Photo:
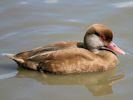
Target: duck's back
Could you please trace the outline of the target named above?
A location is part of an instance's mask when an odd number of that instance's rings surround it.
[[[79,42],[73,42],[69,41],[71,42],[60,42],[54,43],[47,45],[36,48],[29,51],[22,52],[15,55],[15,56],[19,58],[26,59],[30,57],[38,54],[42,53],[46,52],[44,53],[51,51],[55,51],[67,48],[73,48],[71,47],[77,48],[82,47],[83,44]]]

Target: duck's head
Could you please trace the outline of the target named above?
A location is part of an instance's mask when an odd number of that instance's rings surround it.
[[[125,54],[125,52],[119,48],[116,44],[112,42],[113,38],[113,34],[111,30],[105,26],[101,24],[94,24],[90,26],[87,31],[84,38],[84,44],[85,48],[92,51],[96,51],[104,47],[107,48],[108,48],[116,52],[121,54]]]

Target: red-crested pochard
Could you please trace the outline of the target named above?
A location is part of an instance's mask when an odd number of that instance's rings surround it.
[[[111,30],[105,26],[101,24],[92,24],[88,29],[84,37],[84,42],[60,42],[51,44],[37,48],[34,49],[30,51],[27,51],[16,54],[4,54],[15,61],[18,65],[19,66],[30,69],[41,71],[45,71],[49,72],[66,74],[71,73],[91,72],[105,71],[111,69],[115,68],[118,63],[118,59],[116,54],[114,53],[116,52],[121,54],[125,54],[125,52],[119,48],[112,42],[113,36],[113,34]]]

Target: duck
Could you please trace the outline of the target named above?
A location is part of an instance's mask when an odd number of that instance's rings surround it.
[[[74,73],[93,72],[101,72],[109,70],[114,69],[119,63],[118,57],[116,53],[122,54],[125,55],[126,53],[116,45],[113,41],[113,33],[111,29],[110,29],[106,26],[102,24],[93,24],[88,27],[86,32],[84,36],[83,42],[69,41],[63,42],[65,41],[53,43],[46,45],[38,47],[34,49],[22,52],[15,54],[8,54],[10,53],[3,54],[13,60],[17,63],[19,67],[23,67],[24,68],[42,72],[47,72],[59,74],[70,74]]]

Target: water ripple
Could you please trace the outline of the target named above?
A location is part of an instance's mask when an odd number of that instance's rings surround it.
[[[14,77],[12,76],[17,76],[15,75],[19,72],[17,71],[14,72],[5,74],[0,75],[0,79],[4,79]]]
[[[0,37],[0,40],[2,40],[12,36],[14,36],[19,32],[15,32],[11,33],[8,33]]]
[[[44,3],[52,4],[53,3],[58,3],[58,0],[44,0]]]
[[[25,5],[29,3],[25,1],[21,1],[22,2],[18,2],[20,3],[18,4]]]
[[[113,6],[115,6],[117,8],[122,8],[129,7],[133,7],[133,1],[125,1],[127,2],[114,3]]]

